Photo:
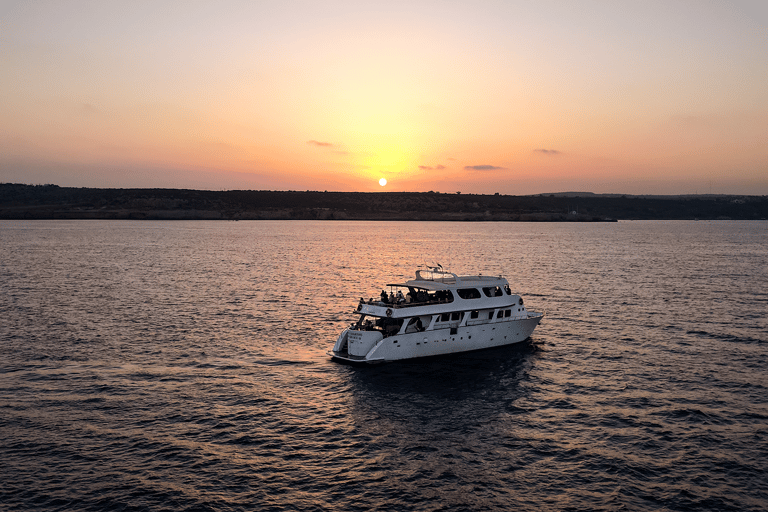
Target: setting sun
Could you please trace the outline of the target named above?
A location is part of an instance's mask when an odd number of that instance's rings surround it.
[[[380,186],[384,187],[387,183],[387,180],[385,178],[381,178],[379,181]]]

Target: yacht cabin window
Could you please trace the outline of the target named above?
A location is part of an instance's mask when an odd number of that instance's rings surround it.
[[[476,299],[481,298],[480,290],[473,288],[465,288],[463,289],[458,289],[457,291],[459,296],[463,299]]]

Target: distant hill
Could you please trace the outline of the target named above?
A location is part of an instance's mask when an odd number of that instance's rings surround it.
[[[0,184],[0,219],[211,219],[234,220],[260,219],[395,220],[478,221],[528,221],[597,222],[621,219],[768,219],[768,196],[639,196],[584,193],[558,193],[527,196],[394,192],[255,191],[251,190],[215,191],[179,189],[109,189],[61,187],[53,185]]]

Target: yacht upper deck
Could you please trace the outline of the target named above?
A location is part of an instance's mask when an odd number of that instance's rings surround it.
[[[494,276],[472,275],[460,276],[454,273],[432,267],[427,270],[417,270],[415,279],[402,283],[393,283],[386,285],[390,287],[403,287],[428,290],[443,290],[454,289],[464,287],[484,287],[496,285],[500,286],[504,286],[508,284],[507,280],[502,276]]]
[[[361,298],[356,311],[362,314],[369,314],[381,316],[400,316],[407,313],[397,310],[429,306],[428,311],[436,313],[465,309],[506,307],[518,301],[520,296],[513,294],[506,279],[501,276],[468,275],[462,276],[436,268],[427,270],[417,270],[415,279],[400,283],[392,283],[387,285],[390,289],[389,295],[383,290],[380,298],[366,300]],[[408,288],[408,293],[404,295],[399,291],[395,294],[393,288]]]

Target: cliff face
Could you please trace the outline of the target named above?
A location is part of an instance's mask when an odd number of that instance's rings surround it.
[[[210,191],[175,189],[108,189],[70,188],[47,185],[0,184],[0,219],[190,219],[228,220],[265,219],[484,221],[602,221],[620,219],[764,219],[768,217],[768,199],[764,196],[708,196],[668,197],[609,196],[591,195],[575,197],[561,194],[525,196],[390,192],[386,193],[266,191]]]

